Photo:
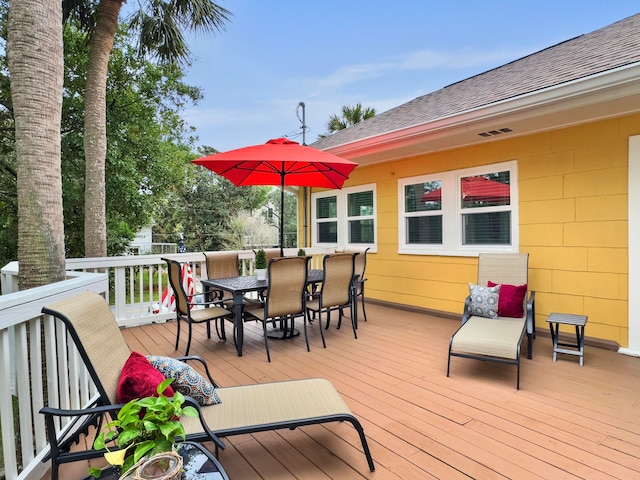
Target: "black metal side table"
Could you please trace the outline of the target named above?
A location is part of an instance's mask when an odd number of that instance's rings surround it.
[[[551,313],[547,318],[550,328],[551,336],[553,343],[553,361],[556,361],[558,353],[580,356],[579,363],[583,367],[584,355],[584,331],[588,316],[580,315],[557,313]],[[576,344],[559,342],[559,328],[560,324],[569,325],[574,325],[576,333]],[[571,349],[563,348],[559,347],[571,347]]]
[[[228,476],[214,455],[200,444],[192,442],[183,442],[179,444],[179,452],[183,459],[183,467],[182,480],[229,480]],[[113,467],[104,469],[99,480],[118,480],[120,476],[120,470]],[[95,480],[93,476],[88,476],[84,480]],[[126,478],[132,478],[130,475]]]

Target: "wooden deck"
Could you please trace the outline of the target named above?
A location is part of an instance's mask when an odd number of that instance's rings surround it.
[[[640,359],[617,354],[613,351],[586,346],[584,367],[579,367],[577,357],[561,355],[555,364],[552,360],[550,336],[540,334],[534,343],[533,360],[522,359],[521,391],[515,390],[516,367],[453,357],[450,378],[446,377],[448,341],[458,321],[368,304],[368,322],[361,322],[356,341],[348,324],[336,331],[334,322],[327,332],[327,348],[323,350],[316,322],[310,328],[311,352],[306,352],[303,335],[292,340],[270,340],[272,363],[267,363],[262,337],[258,324],[247,324],[243,357],[237,357],[232,341],[207,340],[203,326],[197,326],[191,353],[207,358],[219,383],[228,385],[322,376],[332,381],[363,425],[377,466],[374,473],[369,472],[356,431],[348,424],[334,424],[227,438],[220,460],[232,480],[337,479],[540,479],[640,479]],[[184,353],[185,341],[177,352],[173,349],[176,325],[172,322],[123,330],[130,347],[138,352],[174,356]]]

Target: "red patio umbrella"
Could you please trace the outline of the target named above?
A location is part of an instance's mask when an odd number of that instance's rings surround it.
[[[203,166],[225,177],[237,186],[273,185],[281,187],[280,246],[282,252],[284,241],[283,220],[284,186],[295,186],[340,188],[351,172],[357,165],[356,163],[317,149],[301,145],[285,138],[278,138],[269,141],[264,144],[245,147],[196,159],[192,162]]]
[[[488,179],[483,176],[474,176],[472,177],[466,177],[462,179],[462,199],[471,201],[500,202],[510,198],[510,185],[492,180]],[[441,201],[442,192],[440,188],[426,193],[421,197],[421,202],[432,202]]]

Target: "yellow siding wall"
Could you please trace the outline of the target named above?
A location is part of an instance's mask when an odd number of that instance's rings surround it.
[[[627,295],[628,270],[627,233],[627,189],[628,137],[640,133],[640,114],[523,137],[490,142],[480,145],[357,168],[344,186],[377,183],[377,219],[378,251],[367,257],[367,297],[461,314],[464,299],[468,292],[468,283],[477,279],[477,258],[398,254],[398,199],[397,182],[400,178],[514,160],[518,162],[518,174],[520,233],[520,251],[530,253],[529,285],[536,293],[536,325],[547,330],[546,316],[553,311],[588,315],[587,336],[614,341],[626,348],[628,333]]]

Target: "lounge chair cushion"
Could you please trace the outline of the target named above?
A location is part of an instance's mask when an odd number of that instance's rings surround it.
[[[158,395],[157,390],[159,384],[165,380],[165,376],[152,366],[145,356],[137,352],[132,352],[123,366],[117,388],[117,398],[119,403],[126,403],[134,399],[138,399]],[[162,394],[173,397],[174,391],[170,385]]]
[[[500,284],[499,301],[498,302],[498,316],[503,317],[507,317],[522,318],[524,315],[524,300],[527,292],[528,286],[527,284],[520,285]],[[491,287],[498,285],[498,284],[491,281],[488,281],[486,286]]]
[[[486,287],[470,283],[469,288],[471,299],[471,311],[474,316],[484,317],[494,319],[498,317],[498,309],[500,286]]]
[[[210,405],[217,404],[221,402],[213,385],[188,364],[179,360],[169,357],[149,355],[145,358],[147,358],[151,365],[157,369],[164,377],[173,379],[171,386],[177,391],[193,398],[201,405]]]

